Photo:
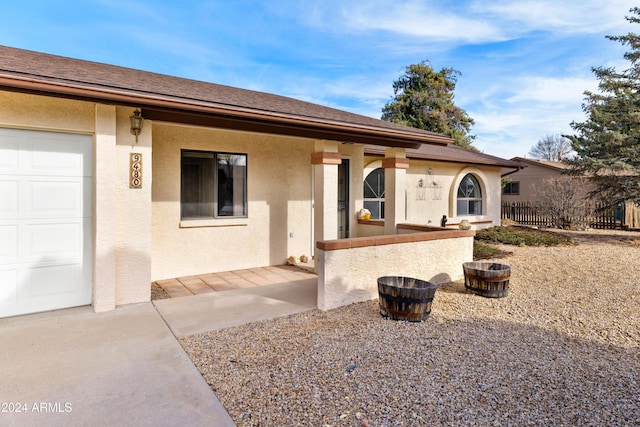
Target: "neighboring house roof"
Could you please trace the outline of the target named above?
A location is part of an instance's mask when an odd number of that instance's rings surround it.
[[[526,167],[532,165],[550,169],[557,172],[562,173],[571,169],[571,166],[562,162],[523,158],[521,157],[515,157],[510,159]],[[579,176],[587,177],[600,176],[600,177],[607,176],[637,176],[638,174],[633,171],[627,170],[613,170],[608,168],[604,168],[595,173],[589,172]]]
[[[520,157],[515,157],[510,159],[520,164],[524,164],[525,166],[530,165],[540,166],[552,169],[558,171],[562,171],[570,168],[568,165],[560,161],[552,161],[535,159],[531,159]]]
[[[399,147],[419,147],[422,143],[439,144],[449,144],[453,140],[442,135],[282,96],[109,65],[13,48],[0,45],[0,89],[6,90],[136,107],[142,109],[142,115],[147,119],[304,137]]]
[[[517,162],[474,151],[450,144],[445,146],[439,145],[423,145],[417,149],[407,149],[406,154],[408,158],[426,160],[461,163],[476,165],[493,166],[504,168],[518,169],[522,166]],[[376,146],[365,146],[365,154],[376,155],[384,155],[384,148]]]

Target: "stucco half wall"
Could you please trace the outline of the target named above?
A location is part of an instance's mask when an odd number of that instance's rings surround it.
[[[462,263],[473,260],[473,237],[476,233],[471,230],[445,230],[408,234],[357,238],[318,242],[317,247],[318,297],[318,309],[328,310],[353,303],[370,300],[378,297],[377,282],[378,277],[393,275],[417,278],[439,284],[457,280],[463,277]]]

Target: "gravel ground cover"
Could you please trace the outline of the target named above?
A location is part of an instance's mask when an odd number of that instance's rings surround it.
[[[513,267],[508,297],[493,300],[467,293],[462,282],[451,283],[438,288],[430,317],[422,323],[399,322],[380,317],[377,300],[361,303],[326,312],[312,311],[284,318],[182,338],[181,343],[238,426],[640,426],[640,232],[590,231],[570,233],[578,245],[551,247],[507,247],[513,254],[497,261]]]

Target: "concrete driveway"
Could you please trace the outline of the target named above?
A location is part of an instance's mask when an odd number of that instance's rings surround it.
[[[227,427],[235,424],[175,338],[286,315],[316,308],[317,279],[305,279],[285,283],[123,306],[109,312],[94,313],[92,306],[0,319],[0,426],[190,426]]]
[[[106,313],[94,313],[91,307],[85,307],[5,319],[0,319],[0,367],[2,374],[0,385],[0,426],[233,426],[234,423],[179,344],[164,321],[150,302],[122,307]]]

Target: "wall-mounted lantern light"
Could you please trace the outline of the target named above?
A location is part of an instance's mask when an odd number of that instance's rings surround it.
[[[131,128],[130,130],[133,135],[135,135],[136,139],[136,144],[138,141],[138,137],[141,132],[143,125],[144,119],[141,115],[141,111],[139,109],[135,109],[134,113],[130,118]]]

